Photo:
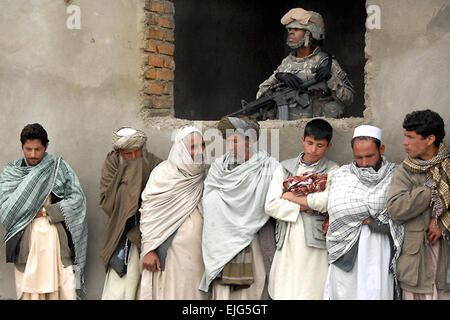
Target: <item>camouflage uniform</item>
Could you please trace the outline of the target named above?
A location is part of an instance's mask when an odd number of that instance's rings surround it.
[[[304,109],[297,105],[296,103],[289,105],[289,120],[293,120],[301,118],[308,118],[324,116],[328,118],[340,118],[343,116],[345,107],[351,105],[353,101],[353,87],[348,79],[346,74],[335,59],[333,59],[331,69],[332,76],[327,82],[327,87],[331,90],[331,94],[325,97],[315,94],[312,95],[312,103]],[[314,78],[314,74],[311,70],[317,67],[329,56],[317,46],[311,55],[302,58],[298,58],[292,54],[288,55],[270,77],[260,85],[256,98],[260,97],[269,91],[270,86],[279,82],[274,75],[279,72],[289,72],[294,74],[303,81],[307,81]],[[276,111],[274,111],[272,116],[276,115]]]

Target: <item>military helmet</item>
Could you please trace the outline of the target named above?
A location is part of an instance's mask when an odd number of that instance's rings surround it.
[[[319,13],[312,11],[308,11],[301,8],[295,8],[288,11],[282,18],[280,22],[288,28],[294,28],[303,29],[309,31],[314,39],[319,40],[325,39],[325,32],[324,21],[322,17]]]

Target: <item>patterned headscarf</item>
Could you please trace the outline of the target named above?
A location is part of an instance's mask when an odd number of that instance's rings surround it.
[[[440,219],[446,229],[448,229],[450,225],[450,217],[449,208],[450,204],[449,185],[450,181],[449,177],[450,169],[450,164],[449,160],[450,154],[450,147],[446,147],[442,142],[436,155],[430,159],[425,161],[418,159],[412,159],[408,157],[403,161],[403,165],[406,170],[412,173],[426,173],[428,177],[426,185],[430,186],[432,189],[431,206],[433,207],[432,216]]]

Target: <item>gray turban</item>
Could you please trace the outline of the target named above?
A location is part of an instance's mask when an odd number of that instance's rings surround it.
[[[113,131],[113,147],[115,150],[120,149],[131,149],[138,150],[142,148],[145,144],[147,140],[147,136],[144,132],[128,127],[120,127],[117,131]]]

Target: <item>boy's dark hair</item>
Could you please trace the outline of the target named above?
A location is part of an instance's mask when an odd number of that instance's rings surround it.
[[[351,146],[353,151],[354,143],[354,141],[357,140],[372,140],[376,145],[379,151],[381,146],[381,141],[378,139],[373,137],[365,136],[357,136],[359,137],[354,137],[351,141]]]
[[[442,141],[445,136],[444,122],[441,116],[437,113],[428,109],[427,110],[415,111],[411,113],[407,114],[403,122],[403,129],[410,131],[414,131],[425,139],[427,137],[433,134],[436,138],[433,144],[438,147]]]
[[[41,142],[43,146],[47,146],[48,142],[49,142],[47,133],[45,129],[39,124],[37,123],[33,123],[35,124],[29,124],[24,127],[21,133],[20,138],[22,145],[23,146],[27,140],[39,139]]]
[[[325,139],[330,143],[332,138],[333,132],[332,126],[326,121],[322,119],[313,119],[306,124],[304,131],[304,137],[312,136],[315,140],[320,140]]]

